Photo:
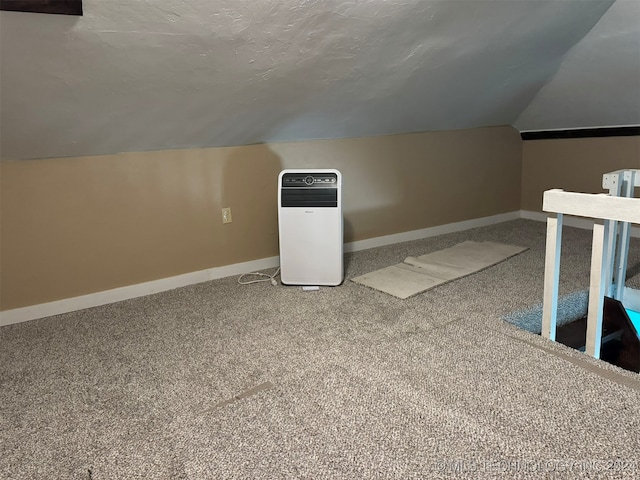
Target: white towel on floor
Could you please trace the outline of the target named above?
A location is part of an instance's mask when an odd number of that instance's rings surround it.
[[[410,297],[439,285],[477,272],[501,262],[528,249],[527,248],[491,242],[482,242],[466,241],[452,247],[417,257],[407,257],[404,262],[353,278],[352,281],[381,291],[402,299]]]

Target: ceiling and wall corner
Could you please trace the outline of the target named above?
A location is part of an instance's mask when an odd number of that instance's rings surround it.
[[[84,0],[84,17],[0,12],[0,126],[2,159],[20,159],[109,154],[114,152],[221,146],[327,138],[371,136],[407,132],[449,130],[498,125],[538,128],[570,127],[585,124],[640,124],[640,115],[634,106],[640,87],[634,73],[640,46],[640,34],[632,16],[640,0],[371,0],[367,1],[239,0]]]

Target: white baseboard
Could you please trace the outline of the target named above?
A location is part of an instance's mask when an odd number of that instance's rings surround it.
[[[587,218],[564,215],[563,220],[563,225],[582,229],[593,230],[593,220]],[[537,221],[546,222],[548,215],[547,213],[534,211],[522,210],[520,213],[520,218]],[[631,226],[630,236],[640,238],[640,228]]]
[[[98,306],[139,297],[216,279],[276,267],[279,263],[279,256],[224,266],[113,289],[80,296],[31,306],[7,310],[0,312],[0,327]],[[520,210],[502,214],[411,231],[347,243],[344,247],[345,252],[351,252],[450,233],[496,224],[520,218],[525,218]]]
[[[399,233],[352,242],[345,245],[345,252],[352,252],[382,246],[436,236],[500,223],[520,218],[520,210],[507,213],[458,222],[417,230]]]
[[[41,304],[8,310],[0,312],[0,327],[8,325],[70,312],[144,296],[190,285],[253,271],[261,270],[279,266],[279,256],[268,258],[198,271],[171,277],[118,288]]]

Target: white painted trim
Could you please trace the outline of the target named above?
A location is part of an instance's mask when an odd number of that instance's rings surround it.
[[[606,194],[593,194],[564,191],[560,189],[554,189],[543,192],[543,210],[547,212],[560,213],[596,219],[619,221],[640,224],[640,199],[614,196]]]
[[[279,263],[279,256],[225,266],[218,267],[142,283],[108,290],[66,299],[25,307],[8,310],[0,312],[0,327],[8,325],[70,312],[149,295],[190,285],[253,271],[276,267]]]
[[[592,246],[590,281],[588,300],[587,326],[585,352],[595,358],[599,359],[602,345],[603,313],[604,298],[610,278],[608,278],[609,269],[608,264],[612,261],[606,254],[609,250],[608,246],[610,222],[598,218],[594,223]]]
[[[559,275],[562,239],[563,214],[556,214],[549,216],[547,222],[546,251],[545,258],[543,305],[542,328],[541,333],[543,337],[555,341],[556,337],[558,298]]]
[[[204,270],[109,290],[41,304],[4,311],[0,312],[0,327],[98,306],[148,295],[225,277],[276,267],[279,263],[279,256],[272,257]],[[491,225],[521,218],[520,210],[506,213],[422,229],[347,243],[344,247],[344,252],[352,252],[402,242],[409,241]]]
[[[563,225],[566,227],[571,227],[589,230],[593,230],[593,220],[569,215],[564,215]],[[544,212],[531,211],[527,210],[522,210],[520,213],[520,218],[542,222],[546,222],[549,215]],[[633,237],[640,238],[640,227],[631,227],[631,236]]]
[[[480,227],[492,225],[521,218],[519,210],[507,213],[448,224],[395,234],[357,241],[345,244],[345,252],[352,252],[397,243],[416,240],[470,229]]]

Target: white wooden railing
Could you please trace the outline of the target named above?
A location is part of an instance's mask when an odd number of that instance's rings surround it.
[[[542,336],[555,341],[557,313],[563,215],[570,215],[590,218],[594,220],[587,322],[586,353],[596,358],[600,357],[602,330],[604,296],[610,296],[621,301],[625,307],[640,312],[640,291],[624,286],[627,266],[630,229],[630,224],[640,224],[640,198],[633,198],[634,188],[640,186],[640,170],[621,170],[603,175],[603,187],[609,190],[609,194],[592,194],[569,192],[557,189],[544,191],[543,202],[543,211],[548,212],[542,326]]]

